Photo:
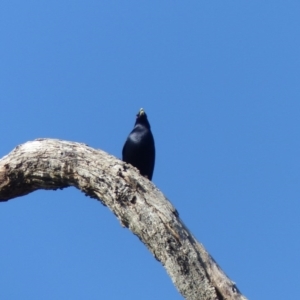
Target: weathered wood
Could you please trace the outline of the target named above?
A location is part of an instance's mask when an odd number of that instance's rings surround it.
[[[22,196],[39,189],[62,189],[69,186],[75,186],[87,195],[100,201],[112,211],[120,221],[122,225],[129,228],[143,242],[156,258],[164,266],[175,285],[184,298],[193,300],[198,299],[206,300],[225,299],[235,300],[246,299],[238,290],[235,284],[226,276],[200,243],[198,243],[180,219],[176,210],[158,189],[148,180],[140,175],[138,171],[133,167],[100,150],[93,149],[84,144],[50,139],[38,139],[16,147],[13,151],[0,160],[0,201],[6,201],[16,197]]]

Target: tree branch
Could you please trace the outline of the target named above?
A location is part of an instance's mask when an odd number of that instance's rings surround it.
[[[100,150],[93,149],[83,144],[51,139],[38,139],[16,147],[13,151],[0,160],[0,201],[6,201],[16,197],[22,196],[39,189],[62,189],[69,186],[75,186],[87,195],[100,201],[112,211],[120,221],[122,225],[129,228],[143,242],[156,258],[166,269],[174,284],[185,299],[220,300],[237,300],[246,299],[239,291],[234,283],[227,277],[200,243],[198,243],[180,219],[176,210],[158,189],[148,180],[140,175],[138,171],[133,167]]]

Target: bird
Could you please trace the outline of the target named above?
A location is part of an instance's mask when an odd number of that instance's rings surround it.
[[[155,163],[155,145],[153,136],[151,131],[151,127],[144,109],[142,107],[136,116],[136,121],[133,129],[130,133],[123,147],[122,152],[122,159],[123,161],[132,165],[138,169],[142,175],[152,181],[153,172]]]

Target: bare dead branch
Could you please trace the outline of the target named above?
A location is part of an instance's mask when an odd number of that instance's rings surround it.
[[[114,213],[124,227],[128,227],[147,247],[155,257],[166,269],[174,284],[185,299],[220,300],[237,300],[246,299],[239,291],[234,283],[227,277],[200,243],[198,243],[180,219],[176,210],[158,189],[148,180],[140,175],[138,171],[133,167],[100,150],[93,149],[83,144],[51,139],[38,139],[16,147],[13,151],[0,160],[0,201],[6,201],[16,197],[25,195],[39,189],[62,189],[69,186],[76,187],[89,196],[97,199]]]

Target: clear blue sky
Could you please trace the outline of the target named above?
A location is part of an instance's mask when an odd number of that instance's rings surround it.
[[[17,145],[36,138],[55,138],[86,143],[92,147],[100,148],[120,158],[123,144],[134,123],[137,112],[142,106],[148,113],[156,143],[157,157],[153,181],[177,208],[184,222],[246,296],[250,299],[298,299],[300,292],[299,278],[300,258],[299,118],[300,108],[300,1],[85,1],[38,1],[2,0],[0,5],[1,61],[0,76],[1,132],[0,157],[6,155]],[[163,268],[140,241],[127,229],[123,229],[112,213],[95,200],[86,197],[73,187],[62,191],[41,191],[0,204],[0,298],[9,300],[34,299],[182,299]]]

